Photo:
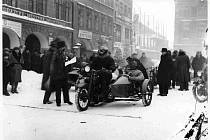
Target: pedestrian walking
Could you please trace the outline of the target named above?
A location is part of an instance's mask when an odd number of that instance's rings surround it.
[[[197,72],[202,70],[206,61],[207,60],[203,57],[201,52],[199,51],[195,54],[197,55],[193,58],[192,63],[192,67],[194,71],[194,78],[198,77],[197,76]]]
[[[55,39],[55,40],[51,42],[50,46],[51,46],[46,55],[43,62],[43,72],[42,85],[41,89],[44,90],[45,90],[45,96],[44,94],[43,104],[50,104],[49,98],[51,94],[51,92],[56,92],[56,104],[58,107],[61,106],[61,91],[66,85],[65,63],[64,51],[66,46],[64,41],[62,41],[58,38]],[[70,105],[72,104],[69,100],[68,90],[63,90],[64,102],[64,103],[68,103]]]
[[[10,74],[10,82],[12,86],[12,88],[11,92],[14,93],[18,93],[17,89],[18,85],[18,83],[22,81],[21,79],[22,67],[22,66],[24,62],[23,63],[23,58],[19,47],[15,47],[12,51],[12,53],[10,59],[10,67],[11,65]]]
[[[190,75],[189,71],[190,67],[190,62],[189,57],[185,54],[186,53],[182,50],[179,51],[176,61],[177,59],[177,81],[178,81],[180,86],[179,90],[181,91],[185,90],[189,90],[188,87],[188,83],[190,80]]]
[[[9,60],[10,56],[10,50],[8,48],[4,48],[3,53],[3,95],[7,96],[11,96],[10,95],[8,92],[7,87],[10,81],[10,64]]]
[[[159,85],[159,94],[157,95],[163,96],[167,96],[168,92],[168,88],[169,76],[169,70],[170,70],[169,66],[170,66],[169,62],[169,58],[167,54],[167,48],[162,48],[161,52],[162,52],[160,63],[158,67],[157,81]]]

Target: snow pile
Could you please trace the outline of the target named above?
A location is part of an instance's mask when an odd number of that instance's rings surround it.
[[[41,88],[41,86],[42,74],[39,74],[33,71],[27,71],[23,70],[22,73],[22,81],[19,85],[20,91],[29,91],[40,90]]]

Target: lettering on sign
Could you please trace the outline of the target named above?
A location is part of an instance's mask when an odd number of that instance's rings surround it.
[[[83,30],[79,30],[78,36],[79,38],[92,39],[92,32],[87,31]]]
[[[9,13],[15,14],[20,16],[24,16],[29,18],[38,20],[42,21],[46,21],[47,22],[56,24],[64,26],[68,26],[68,27],[72,26],[70,24],[70,22],[68,22],[57,20],[53,18],[45,16],[39,15],[35,13],[29,12],[31,11],[26,11],[21,9],[17,9],[12,7],[8,7],[5,5],[3,5],[2,11]]]

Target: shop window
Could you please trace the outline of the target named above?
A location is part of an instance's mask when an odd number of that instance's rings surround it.
[[[17,0],[3,0],[3,4],[5,4],[15,7],[17,7]]]

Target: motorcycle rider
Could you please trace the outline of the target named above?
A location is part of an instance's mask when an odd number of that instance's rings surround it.
[[[129,61],[129,64],[126,71],[129,76],[128,79],[136,85],[136,87],[139,87],[143,81],[144,80],[144,76],[143,74],[138,68],[137,62],[133,60],[134,61]]]
[[[143,74],[145,79],[148,79],[149,78],[147,72],[145,68],[138,58],[137,55],[138,57],[137,53],[133,53],[130,58],[129,56],[126,60],[128,61],[126,62],[131,61],[133,60],[137,62],[137,69],[139,69]]]
[[[107,91],[112,78],[112,72],[114,72],[116,68],[115,63],[113,58],[109,55],[108,48],[104,46],[102,46],[101,49],[98,50],[98,55],[94,60],[92,63],[91,67],[96,70],[99,70],[97,74],[99,75],[100,79],[100,81],[99,81],[102,86],[101,87],[101,93],[100,93],[104,98],[105,100],[108,95],[108,93]]]

